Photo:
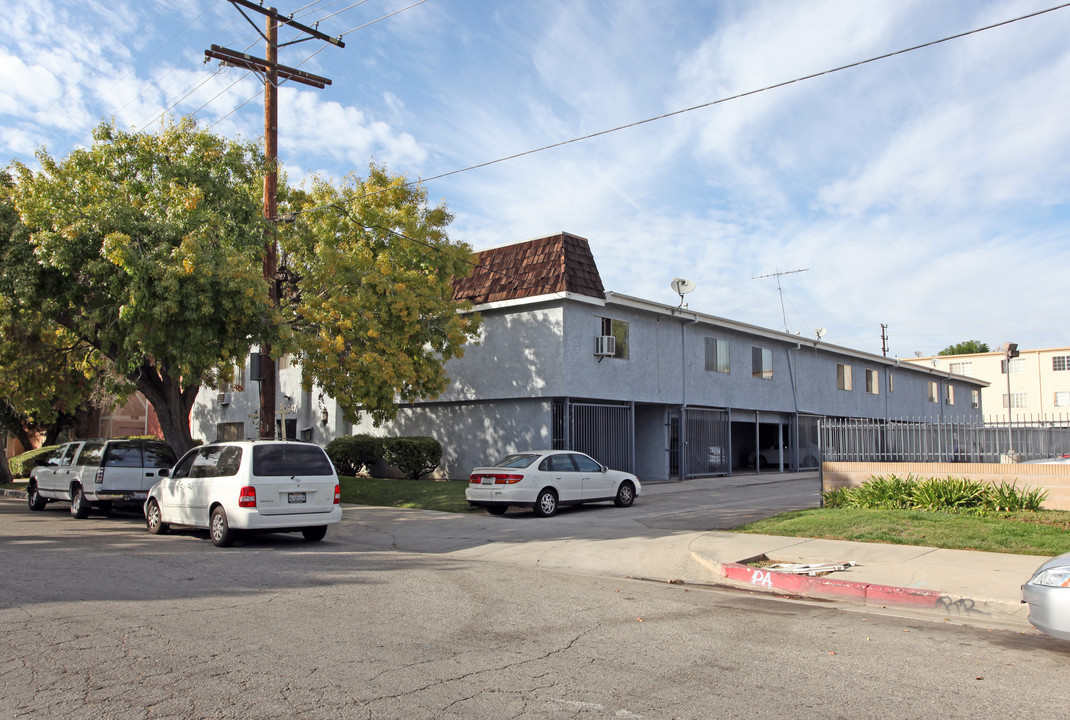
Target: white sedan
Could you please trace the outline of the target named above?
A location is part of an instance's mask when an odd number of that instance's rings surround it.
[[[465,498],[471,506],[484,507],[493,515],[504,514],[509,506],[531,507],[538,517],[547,517],[555,513],[559,506],[592,502],[613,501],[618,507],[629,507],[640,493],[641,485],[636,476],[628,473],[609,469],[583,453],[568,451],[541,450],[510,454],[491,466],[475,468],[471,474]]]

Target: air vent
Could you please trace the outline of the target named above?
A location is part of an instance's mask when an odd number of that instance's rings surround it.
[[[230,402],[230,394],[225,392],[220,392],[217,396],[217,400],[220,405],[228,405]]]
[[[616,338],[611,335],[606,335],[602,336],[596,336],[595,353],[595,357],[613,357],[616,353]]]

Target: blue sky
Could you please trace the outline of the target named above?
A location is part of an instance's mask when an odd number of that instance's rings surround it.
[[[693,310],[810,336],[824,326],[827,342],[880,354],[882,322],[888,325],[889,355],[931,354],[965,338],[1032,348],[1069,346],[1070,192],[1070,7],[927,48],[427,183],[429,196],[446,202],[456,216],[450,235],[480,249],[565,231],[589,238],[606,289],[675,305],[671,279],[684,276],[698,285],[686,299]],[[333,36],[344,33],[344,50],[314,40],[282,49],[279,62],[333,79],[324,91],[285,84],[280,94],[280,157],[291,180],[365,172],[370,159],[415,179],[436,175],[799,78],[1057,6],[1059,0],[430,0],[361,28],[417,0],[299,0],[273,0],[278,9]],[[243,71],[203,63],[203,50],[215,44],[263,56],[263,41],[227,0],[21,0],[0,14],[0,160],[29,162],[40,145],[57,157],[89,142],[92,127],[107,117],[125,127],[154,130],[162,112],[190,114],[219,134],[253,141],[262,135],[261,85]],[[804,269],[781,277],[783,309],[776,279],[754,277]]]

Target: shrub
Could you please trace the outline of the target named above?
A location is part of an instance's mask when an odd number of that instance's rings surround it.
[[[893,475],[887,478],[880,476],[874,476],[868,481],[853,489],[846,499],[845,506],[858,508],[881,509],[905,509],[912,506],[912,490],[917,481],[911,476],[903,479]]]
[[[986,484],[978,481],[949,477],[945,479],[929,478],[918,483],[914,486],[912,495],[913,507],[924,510],[935,511],[953,511],[981,507],[986,494]]]
[[[387,438],[384,442],[384,458],[388,464],[397,469],[406,477],[413,479],[418,479],[424,475],[428,474],[438,467],[442,456],[441,444],[433,438],[419,436],[410,437]]]
[[[56,445],[42,447],[13,457],[9,461],[9,466],[12,476],[18,478],[24,478],[28,477],[33,468],[46,462],[54,451],[58,450],[62,446]]]
[[[1024,488],[1019,489],[1015,481],[1010,484],[1004,481],[997,485],[989,485],[982,505],[986,510],[1002,512],[1031,511],[1038,511],[1047,496],[1047,491],[1039,488],[1028,491]]]
[[[822,493],[825,508],[845,507],[864,509],[915,509],[936,512],[959,512],[981,514],[995,512],[1038,511],[1048,495],[1044,489],[1017,488],[1016,484],[1003,482],[997,485],[955,477],[918,479],[912,476],[902,479],[895,476],[874,476],[859,486]]]
[[[353,476],[364,470],[369,469],[384,456],[384,448],[383,439],[364,434],[353,436],[344,436],[331,441],[325,449],[328,456],[334,464],[338,474]]]

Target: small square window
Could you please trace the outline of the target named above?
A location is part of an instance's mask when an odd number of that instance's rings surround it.
[[[705,370],[713,372],[730,373],[729,347],[728,342],[723,339],[705,337]]]

